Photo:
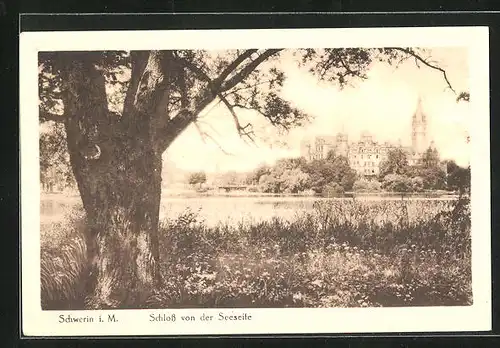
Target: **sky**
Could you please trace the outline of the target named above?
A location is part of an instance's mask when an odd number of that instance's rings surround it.
[[[469,161],[469,146],[466,141],[470,112],[468,102],[456,102],[456,95],[448,89],[442,75],[439,71],[423,66],[418,67],[413,60],[408,60],[396,68],[385,63],[375,63],[369,68],[367,80],[357,81],[354,86],[341,89],[332,83],[320,82],[305,69],[298,67],[294,58],[288,53],[278,62],[278,67],[284,71],[287,77],[281,96],[312,117],[312,121],[303,127],[297,128],[284,135],[279,135],[262,117],[251,111],[239,112],[241,118],[252,122],[258,134],[272,140],[272,142],[258,142],[257,146],[246,143],[237,135],[232,118],[223,105],[210,106],[205,110],[199,126],[216,139],[217,143],[208,139],[203,140],[195,126],[191,126],[177,138],[164,155],[166,162],[180,169],[192,171],[248,171],[263,163],[271,164],[279,158],[300,156],[300,143],[303,139],[317,135],[333,135],[340,131],[347,132],[350,142],[358,140],[362,131],[369,131],[377,141],[401,142],[405,145],[411,145],[411,118],[416,108],[418,97],[422,97],[422,107],[428,118],[428,139],[434,141],[442,159],[454,159],[459,165],[467,165]],[[450,83],[457,92],[469,90],[467,50],[462,48],[430,48],[429,52],[433,61],[446,71]]]

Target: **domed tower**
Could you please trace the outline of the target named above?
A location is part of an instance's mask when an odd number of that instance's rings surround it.
[[[427,141],[427,117],[423,110],[421,96],[418,99],[416,110],[413,116],[412,121],[412,150],[416,153],[423,153],[428,146]]]

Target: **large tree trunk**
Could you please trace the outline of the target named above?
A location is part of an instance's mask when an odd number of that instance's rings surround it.
[[[83,203],[88,224],[87,245],[90,266],[88,278],[86,307],[91,308],[141,308],[153,289],[160,284],[158,241],[158,229],[161,186],[161,153],[154,145],[149,122],[136,122],[132,131],[130,122],[124,123],[122,119],[108,111],[103,73],[96,67],[91,52],[66,54],[62,60],[62,72],[65,83],[64,94],[67,140],[71,163]],[[130,110],[126,117],[130,119],[146,115],[131,114],[136,110]]]
[[[89,231],[88,248],[91,267],[88,288],[90,295],[87,305],[92,308],[115,307],[126,308],[144,306],[147,298],[160,281],[158,246],[158,227],[161,186],[161,157],[150,148],[130,147],[125,152],[123,148],[121,153],[116,153],[111,163],[116,164],[116,169],[103,171],[97,168],[82,175],[82,181],[92,183],[85,188],[92,201],[92,208],[87,210]]]

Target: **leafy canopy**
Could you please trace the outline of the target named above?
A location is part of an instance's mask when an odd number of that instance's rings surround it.
[[[189,175],[188,182],[191,185],[202,184],[206,182],[207,180],[206,174],[203,172],[197,172]]]
[[[221,104],[228,110],[236,132],[250,143],[255,142],[256,134],[252,123],[242,121],[240,111],[252,109],[280,131],[287,131],[308,121],[311,117],[280,95],[286,76],[279,63],[283,56],[292,56],[299,65],[305,68],[321,82],[336,85],[341,88],[367,78],[367,73],[372,63],[380,61],[395,66],[406,60],[412,59],[441,73],[448,87],[452,90],[444,70],[431,62],[426,49],[393,47],[368,49],[364,48],[290,49],[256,49],[215,51],[197,50],[150,51],[106,51],[84,52],[86,59],[90,59],[104,75],[110,119],[118,125],[132,121],[126,115],[126,106],[135,99],[145,97],[155,93],[139,83],[141,73],[148,72],[149,81],[157,81],[154,89],[159,90],[157,108],[145,111],[158,113],[158,120],[155,124],[159,129],[168,128],[169,133],[156,132],[170,139],[164,142],[164,150],[189,125],[194,124],[204,140],[217,141],[205,117],[215,106]],[[64,93],[63,70],[71,56],[66,52],[39,52],[39,80],[40,122],[65,122],[63,99]],[[56,144],[64,148],[65,136],[63,130],[59,129],[49,137],[44,137],[41,141]],[[467,92],[462,92],[458,98],[468,98]],[[121,127],[126,130],[134,127]]]

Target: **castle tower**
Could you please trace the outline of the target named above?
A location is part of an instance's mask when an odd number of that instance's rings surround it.
[[[417,107],[412,119],[412,150],[416,153],[422,153],[426,150],[427,146],[427,117],[423,111],[422,106],[422,101],[420,96],[417,103]]]
[[[345,132],[341,132],[336,135],[336,150],[337,154],[346,157],[348,157],[348,136]]]
[[[300,150],[301,156],[306,158],[307,160],[311,160],[312,152],[311,147],[312,149],[311,140],[312,139],[307,138],[303,138],[300,144]]]

